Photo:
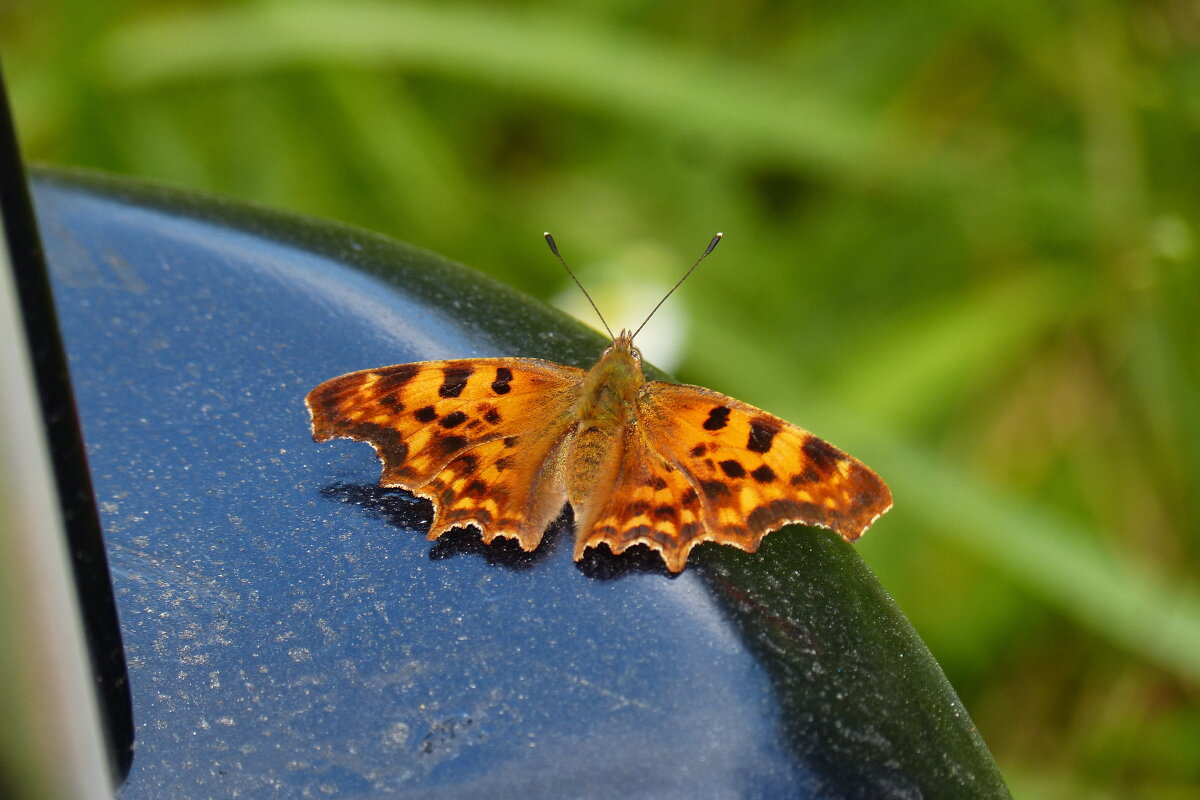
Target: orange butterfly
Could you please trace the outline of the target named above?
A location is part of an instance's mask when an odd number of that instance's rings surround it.
[[[306,396],[315,441],[347,438],[371,443],[382,462],[381,486],[404,488],[433,501],[436,511],[428,537],[432,541],[454,526],[477,525],[486,544],[498,536],[515,538],[526,552],[535,549],[566,501],[572,505],[576,529],[575,559],[603,542],[616,554],[638,543],[659,551],[671,572],[681,571],[693,546],[709,540],[754,552],[765,534],[793,522],[830,528],[852,542],[893,505],[888,487],[870,468],[812,434],[762,410],[705,388],[645,380],[633,333],[622,330],[589,371],[532,358],[483,358],[403,364],[345,374],[318,385]],[[684,278],[717,246],[719,233]],[[550,234],[545,234],[550,247],[570,273]]]

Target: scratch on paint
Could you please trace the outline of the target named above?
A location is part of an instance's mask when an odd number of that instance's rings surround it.
[[[609,710],[616,710],[631,706],[650,711],[658,710],[653,707],[641,701],[607,689],[580,676],[574,675],[567,675],[568,679],[575,684],[592,690],[615,701],[615,705]]]

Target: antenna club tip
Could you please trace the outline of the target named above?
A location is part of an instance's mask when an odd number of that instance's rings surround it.
[[[722,238],[724,236],[723,232],[718,232],[714,235],[718,238]]]
[[[546,232],[543,232],[543,237],[550,237],[551,235],[552,234],[548,231],[544,231]]]

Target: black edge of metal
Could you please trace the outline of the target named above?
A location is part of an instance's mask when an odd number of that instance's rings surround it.
[[[122,780],[128,773],[132,760],[134,731],[126,662],[94,491],[46,265],[3,79],[0,71],[0,203],[10,254],[54,472],[93,674],[114,773]]]

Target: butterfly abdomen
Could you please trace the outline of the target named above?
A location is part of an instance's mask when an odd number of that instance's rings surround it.
[[[646,382],[629,340],[618,338],[586,376],[576,410],[579,421],[568,449],[566,462],[568,498],[575,512],[577,541],[582,541],[590,531],[600,507],[616,483],[623,459],[628,428],[634,424],[635,398]]]

